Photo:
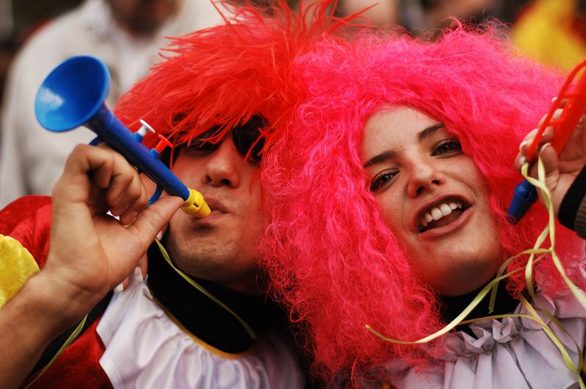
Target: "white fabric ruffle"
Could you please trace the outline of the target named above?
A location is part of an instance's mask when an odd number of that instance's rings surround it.
[[[485,321],[470,325],[475,337],[460,331],[446,335],[444,356],[440,356],[440,363],[421,371],[416,371],[397,361],[388,364],[384,367],[389,375],[394,377],[393,386],[399,388],[443,388],[447,389],[470,388],[480,389],[497,388],[517,389],[530,388],[557,389],[578,387],[576,374],[571,372],[565,364],[559,351],[538,323],[533,320],[524,318],[504,318],[506,319]],[[539,294],[532,304],[545,322],[555,333],[562,342],[575,365],[578,366],[579,355],[583,353],[586,328],[586,312],[571,294],[554,300]],[[564,329],[560,329],[544,312],[550,312],[560,321]],[[528,314],[525,308],[519,305],[514,313]]]
[[[304,379],[293,352],[285,342],[274,334],[263,336],[249,352],[236,355],[228,355],[210,350],[195,341],[178,327],[161,309],[155,302],[139,271],[136,271],[129,287],[124,292],[116,291],[96,330],[107,349],[99,362],[110,379],[114,388],[300,388],[304,386]]]

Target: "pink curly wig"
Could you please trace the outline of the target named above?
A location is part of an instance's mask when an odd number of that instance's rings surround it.
[[[387,37],[365,32],[351,43],[325,42],[316,50],[299,59],[295,66],[306,93],[283,137],[274,143],[266,159],[262,178],[272,211],[270,224],[262,245],[276,295],[291,308],[293,319],[303,323],[309,331],[318,374],[328,378],[342,370],[355,377],[386,361],[400,358],[416,364],[426,360],[433,350],[430,346],[403,346],[383,342],[365,330],[365,323],[392,338],[411,341],[427,336],[441,327],[435,294],[414,275],[398,241],[383,222],[372,195],[368,190],[360,157],[363,129],[370,116],[386,105],[402,105],[414,108],[444,123],[447,129],[458,136],[465,152],[473,158],[486,180],[491,192],[490,206],[499,227],[501,244],[507,257],[530,247],[547,223],[547,216],[542,206],[534,206],[521,222],[513,226],[507,221],[506,210],[515,186],[522,178],[512,167],[518,144],[546,112],[562,81],[560,77],[516,54],[497,28],[488,25],[474,32],[457,25],[433,43],[403,35]],[[575,277],[584,255],[583,243],[558,224],[557,250]],[[537,280],[541,288],[552,294],[564,287],[550,260],[538,264]],[[523,289],[524,281],[518,276],[509,285],[513,294]]]

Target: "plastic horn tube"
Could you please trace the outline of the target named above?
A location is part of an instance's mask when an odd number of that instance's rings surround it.
[[[153,153],[135,137],[104,104],[109,88],[110,75],[106,65],[96,58],[88,56],[76,56],[68,59],[59,65],[46,77],[38,91],[35,102],[35,112],[38,122],[49,131],[60,132],[68,131],[83,125],[97,134],[99,140],[107,144],[122,155],[133,165],[152,180],[168,194],[181,197],[185,202],[183,210],[198,217],[205,217],[212,212],[199,192],[188,188],[158,157],[158,153]]]
[[[532,143],[528,147],[526,155],[527,162],[533,162],[537,154],[537,149],[545,131],[550,126],[554,128],[554,137],[551,142],[551,144],[558,154],[563,150],[571,135],[585,111],[586,107],[586,70],[582,73],[575,87],[570,91],[572,84],[579,72],[586,68],[586,60],[584,60],[573,69],[566,79],[557,98],[553,102],[551,108],[540,126],[536,135]],[[538,197],[535,187],[525,180],[516,186],[512,200],[508,210],[509,219],[514,224],[518,222],[531,207]],[[559,109],[563,109],[559,118],[554,119],[554,114]]]

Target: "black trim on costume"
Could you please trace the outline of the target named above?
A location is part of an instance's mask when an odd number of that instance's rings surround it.
[[[77,324],[60,335],[47,347],[30,374],[31,375],[42,369],[46,365],[51,362],[51,361],[62,346],[74,331],[78,324]],[[105,311],[112,297],[113,293],[111,290],[88,314],[86,321],[82,329],[76,339],[78,339]]]
[[[558,213],[558,217],[561,224],[575,231],[575,222],[578,210],[583,199],[586,194],[586,164],[580,172],[570,187],[562,200]]]
[[[186,329],[195,336],[215,348],[228,353],[240,353],[246,351],[252,344],[253,340],[247,333],[242,325],[235,317],[192,286],[175,271],[165,260],[156,244],[152,244],[148,251],[148,274],[147,283],[153,295],[164,308]],[[279,320],[284,314],[277,304],[263,296],[253,295],[236,291],[211,282],[191,277],[194,280],[236,313],[259,335],[270,327],[275,327]]]
[[[486,316],[510,313],[514,311],[520,302],[513,298],[506,289],[506,282],[500,282],[498,289],[493,312],[489,314],[490,293],[486,296],[481,301],[466,318],[466,320],[481,318]],[[447,324],[454,320],[473,300],[486,284],[484,286],[472,292],[459,296],[438,296],[440,312],[440,316],[443,322]],[[460,325],[457,328],[474,336],[468,325]]]

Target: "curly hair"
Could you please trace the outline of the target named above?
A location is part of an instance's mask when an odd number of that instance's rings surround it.
[[[498,225],[501,244],[506,257],[532,247],[538,235],[547,224],[547,213],[537,205],[515,226],[507,221],[506,210],[515,186],[522,179],[513,166],[518,144],[546,112],[562,81],[559,75],[522,57],[512,48],[500,26],[487,24],[475,29],[457,24],[442,33],[437,41],[414,38],[403,33],[387,35],[364,32],[351,42],[327,41],[296,61],[295,71],[304,88],[304,95],[284,133],[274,143],[266,159],[262,179],[271,211],[270,224],[261,246],[272,279],[274,295],[290,307],[293,320],[303,324],[309,331],[311,342],[308,346],[315,355],[317,373],[327,378],[342,370],[355,377],[386,361],[400,359],[416,365],[427,361],[435,350],[433,345],[414,346],[385,343],[366,331],[364,325],[369,324],[391,338],[412,341],[425,337],[441,327],[436,294],[415,275],[399,242],[383,221],[372,194],[368,191],[360,154],[364,126],[369,117],[387,105],[412,107],[445,124],[447,130],[460,139],[464,152],[472,157],[490,188],[490,209]],[[576,279],[584,254],[583,243],[558,224],[557,251]],[[550,261],[541,261],[535,275],[540,287],[550,294],[565,288]],[[508,284],[513,295],[525,287],[522,273]],[[513,267],[524,266],[523,262],[516,262]]]

